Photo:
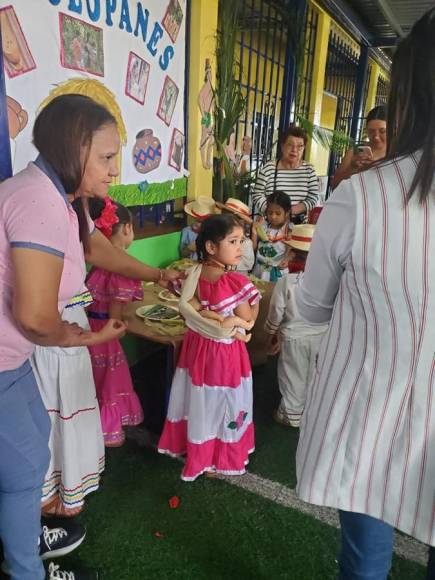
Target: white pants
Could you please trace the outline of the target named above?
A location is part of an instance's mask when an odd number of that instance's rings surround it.
[[[279,389],[282,397],[278,410],[290,420],[299,420],[305,405],[307,390],[309,385],[313,379],[316,367],[316,360],[323,334],[306,336],[290,339],[283,339],[281,345],[281,350],[279,355],[277,372]]]

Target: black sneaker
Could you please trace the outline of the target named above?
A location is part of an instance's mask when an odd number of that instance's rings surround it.
[[[61,557],[75,550],[83,541],[86,534],[86,530],[84,526],[76,522],[68,522],[64,521],[61,526],[55,527],[50,527],[43,525],[43,531],[40,537],[40,555],[42,560]]]
[[[46,580],[98,580],[99,577],[97,572],[93,570],[87,569],[73,569],[71,570],[61,569],[59,565],[55,564],[54,562],[50,562],[46,571]]]
[[[50,558],[57,558],[68,554],[77,548],[83,541],[86,535],[86,530],[84,526],[76,522],[68,521],[64,519],[61,526],[55,527],[50,527],[46,525],[42,526],[43,531],[40,537],[40,555],[42,560]],[[9,576],[9,565],[3,560],[0,567],[1,571]],[[66,580],[70,577],[65,576]]]

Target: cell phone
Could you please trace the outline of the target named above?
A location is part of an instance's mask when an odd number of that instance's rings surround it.
[[[357,146],[357,151],[358,153],[366,155],[372,157],[372,150],[370,146],[366,146],[360,145],[361,146]]]

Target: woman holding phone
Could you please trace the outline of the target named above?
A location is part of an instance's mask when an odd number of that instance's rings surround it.
[[[368,113],[366,123],[366,130],[368,141],[368,145],[360,145],[347,151],[336,171],[332,180],[332,188],[335,189],[341,181],[349,178],[354,174],[365,168],[373,162],[384,158],[386,154],[386,107],[381,105],[374,108]]]

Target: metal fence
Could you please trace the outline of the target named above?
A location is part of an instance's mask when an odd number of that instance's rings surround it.
[[[295,110],[296,114],[308,120],[310,109],[313,72],[318,23],[318,10],[311,5],[307,5],[306,22],[303,57],[301,61],[300,69],[297,75],[297,88],[296,105]]]
[[[329,38],[325,80],[325,91],[337,97],[337,111],[335,129],[350,135],[350,129],[358,68],[359,54],[351,44],[346,43],[340,35],[332,29]]]
[[[241,88],[246,100],[246,109],[236,129],[236,147],[240,149],[243,136],[249,136],[252,142],[251,165],[253,170],[271,158],[273,146],[277,136],[282,97],[282,91],[285,68],[287,33],[285,16],[280,8],[273,1],[261,0],[243,0],[240,22],[240,35],[238,40],[239,78]]]
[[[382,105],[386,105],[388,100],[389,88],[389,83],[386,79],[379,75],[378,79],[376,91],[375,104],[377,106]]]
[[[275,1],[277,0],[243,0],[238,43],[239,80],[247,104],[245,112],[236,129],[236,148],[240,150],[242,137],[248,135],[252,139],[251,168],[256,169],[275,156],[282,105],[289,96],[284,85],[284,79],[287,67],[289,35],[298,33],[291,29],[292,23],[289,10],[296,10],[301,3],[297,0]],[[303,16],[305,21],[302,53],[297,73],[297,79],[295,101],[295,106],[292,113],[307,118],[309,114],[318,19],[318,10],[309,4]]]

